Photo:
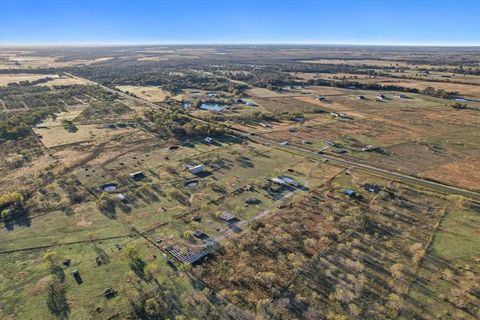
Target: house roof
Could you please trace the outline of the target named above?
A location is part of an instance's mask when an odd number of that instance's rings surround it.
[[[226,212],[224,212],[220,215],[220,219],[225,221],[227,222],[238,219],[233,215],[231,213],[224,211]]]

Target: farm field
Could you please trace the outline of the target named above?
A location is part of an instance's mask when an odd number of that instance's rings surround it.
[[[478,171],[480,153],[479,54],[470,48],[378,48],[295,46],[140,46],[0,48],[0,319],[28,319],[252,319],[477,319],[480,314],[478,291],[480,253],[478,249],[480,182]]]

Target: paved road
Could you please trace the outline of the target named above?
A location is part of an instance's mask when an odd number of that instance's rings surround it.
[[[464,189],[443,184],[408,175],[384,169],[350,160],[348,160],[324,154],[319,154],[303,148],[291,145],[281,145],[276,141],[271,140],[254,136],[249,136],[248,138],[258,143],[270,145],[280,149],[288,150],[294,152],[298,152],[309,155],[311,157],[319,159],[327,160],[332,163],[338,165],[362,170],[408,184],[424,187],[443,193],[456,194],[464,196],[475,200],[480,201],[480,193]]]
[[[368,172],[408,184],[427,188],[444,193],[461,195],[465,197],[480,201],[480,193],[439,183],[408,175],[384,169],[350,160],[348,160],[333,156],[324,154],[320,154],[301,147],[290,145],[281,145],[276,141],[258,137],[235,129],[231,129],[236,135],[260,144],[272,146],[276,148],[291,152],[307,155],[311,158],[325,160],[337,165],[353,168]],[[131,100],[144,104],[153,108],[170,111],[169,109],[158,105],[149,101],[126,94],[116,89],[113,89],[87,79],[81,78],[67,73],[68,76],[81,80],[94,85],[98,85],[105,90]],[[209,122],[186,114],[185,117],[208,124]]]

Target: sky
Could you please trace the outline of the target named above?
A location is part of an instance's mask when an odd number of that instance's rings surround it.
[[[480,45],[480,0],[296,0],[156,0],[0,0],[0,44],[201,44],[352,44],[399,45]]]

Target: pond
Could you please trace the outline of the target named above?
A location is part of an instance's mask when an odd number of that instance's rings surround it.
[[[200,106],[201,109],[213,111],[222,111],[225,107],[225,105],[217,103],[202,103]]]
[[[114,192],[117,188],[117,184],[113,183],[107,183],[102,186],[102,189],[107,192]]]
[[[191,181],[187,181],[184,185],[189,188],[194,188],[198,185],[198,181],[196,180],[189,180]]]
[[[469,102],[469,100],[464,98],[454,98],[455,101],[460,102]]]

